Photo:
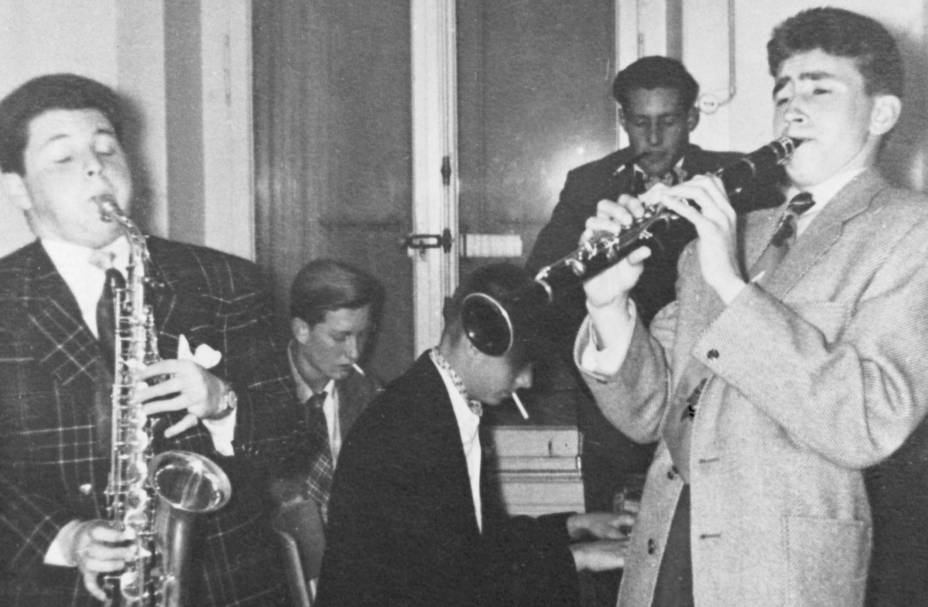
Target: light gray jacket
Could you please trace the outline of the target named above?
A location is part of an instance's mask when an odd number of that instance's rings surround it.
[[[871,519],[861,470],[891,455],[928,411],[928,198],[891,187],[872,169],[854,178],[817,216],[764,286],[750,285],[726,308],[702,278],[693,244],[681,256],[677,298],[653,321],[650,333],[639,324],[622,368],[615,377],[584,376],[607,419],[641,443],[658,439],[673,391],[687,364],[705,365],[714,376],[707,386],[694,421],[691,456],[691,536],[696,606],[862,606],[871,544]],[[618,602],[623,607],[649,607],[667,534],[682,483],[662,441],[651,467]],[[751,267],[772,235],[779,210],[752,213],[745,222],[745,267]],[[587,323],[578,334],[577,354],[589,343]]]

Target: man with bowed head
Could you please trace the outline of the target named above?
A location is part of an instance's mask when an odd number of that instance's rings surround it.
[[[773,79],[774,133],[801,141],[785,168],[789,181],[783,206],[737,218],[718,178],[705,175],[672,187],[659,185],[641,196],[600,202],[583,236],[628,226],[647,204],[662,203],[692,224],[698,235],[681,256],[676,300],[658,313],[648,332],[630,295],[650,251],[642,247],[585,285],[589,317],[579,332],[575,357],[598,404],[609,420],[638,442],[660,441],[645,487],[618,602],[630,605],[764,606],[863,605],[873,528],[862,470],[892,455],[928,411],[928,325],[922,320],[928,301],[928,199],[890,186],[873,167],[882,144],[899,119],[903,86],[902,61],[892,36],[875,20],[838,8],[817,8],[800,12],[776,27],[766,49]]]
[[[109,518],[106,489],[112,451],[110,426],[116,402],[110,397],[117,349],[107,339],[106,314],[114,314],[104,277],[118,272],[125,278],[131,247],[115,221],[103,221],[97,201],[104,200],[129,213],[133,202],[132,174],[122,144],[128,127],[123,102],[113,90],[89,78],[57,73],[29,80],[0,101],[0,165],[5,196],[22,209],[37,240],[0,260],[0,577],[0,604],[52,607],[97,605],[106,598],[100,576],[119,572],[133,553],[130,534]],[[183,585],[188,603],[207,606],[286,605],[288,599],[277,559],[278,553],[266,521],[260,478],[303,444],[281,350],[269,339],[273,327],[270,296],[253,263],[212,250],[149,236],[147,274],[157,283],[146,286],[146,302],[152,306],[161,360],[139,370],[132,403],[152,418],[155,448],[193,451],[214,460],[225,471],[233,486],[231,501],[217,512],[198,516],[189,547],[190,564]],[[164,381],[147,386],[145,380],[164,377]]]
[[[423,354],[405,375],[388,385],[358,419],[342,448],[330,502],[327,544],[319,582],[318,606],[411,606],[576,605],[579,599],[577,570],[610,570],[622,565],[629,515],[599,514],[557,514],[534,519],[525,516],[508,518],[492,495],[479,434],[482,406],[497,406],[517,390],[532,386],[532,354],[537,351],[530,320],[512,348],[499,356],[484,353],[469,339],[462,324],[461,305],[467,294],[480,292],[501,300],[533,283],[521,269],[509,264],[493,264],[476,269],[450,299],[444,312],[445,324],[439,345]],[[532,306],[521,306],[511,313],[530,319],[537,316]]]

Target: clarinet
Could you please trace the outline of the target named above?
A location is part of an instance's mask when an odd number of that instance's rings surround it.
[[[546,290],[549,301],[553,298],[554,290],[593,276],[618,262],[640,246],[647,244],[654,239],[654,229],[680,217],[662,205],[658,204],[647,208],[642,216],[634,221],[632,225],[616,234],[606,234],[598,235],[568,255],[540,270],[534,279]],[[770,175],[773,170],[787,162],[801,140],[783,136],[746,155],[715,173],[720,179],[728,195],[733,197],[741,194],[745,188],[760,178]]]
[[[553,301],[555,292],[589,278],[614,265],[640,246],[656,241],[653,230],[676,219],[680,216],[660,204],[650,207],[627,228],[616,234],[605,233],[597,235],[573,252],[539,271],[528,289],[511,295],[506,301],[501,302],[485,293],[472,293],[463,299],[461,313],[462,324],[468,338],[480,351],[492,356],[502,356],[515,344],[518,322],[538,308]],[[776,168],[788,161],[801,141],[784,136],[754,151],[716,173],[729,196],[738,196],[749,185],[759,178],[771,175]]]

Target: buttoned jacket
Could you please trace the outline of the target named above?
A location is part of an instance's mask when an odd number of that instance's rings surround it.
[[[485,463],[481,478],[483,529],[478,526],[461,436],[445,384],[428,355],[422,355],[408,372],[387,386],[363,412],[346,439],[335,471],[326,536],[327,543],[319,582],[318,607],[402,607],[526,605],[574,606],[580,595],[573,560],[567,546],[566,515],[553,515],[537,520],[526,517],[506,518],[498,502]]]
[[[915,193],[892,188],[872,169],[851,180],[822,210],[762,286],[750,284],[726,307],[702,278],[693,244],[681,256],[678,299],[655,318],[649,334],[639,323],[621,370],[614,377],[584,376],[606,418],[639,442],[659,439],[665,417],[682,413],[669,405],[685,368],[694,364],[710,375],[694,418],[690,459],[692,560],[696,606],[848,606],[862,605],[871,543],[871,516],[861,471],[891,455],[919,423],[928,408],[928,323],[924,321],[928,298],[928,199]],[[618,602],[624,606],[649,606],[682,481],[662,441],[649,473]],[[747,268],[760,256],[775,228],[778,211],[762,211],[747,216],[743,252]],[[575,357],[588,344],[585,326],[576,344]]]

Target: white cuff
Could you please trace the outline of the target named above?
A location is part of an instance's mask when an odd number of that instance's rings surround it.
[[[202,419],[200,420],[203,425],[209,432],[211,436],[215,450],[220,454],[224,456],[230,457],[234,455],[234,451],[232,443],[234,438],[237,415],[237,409],[233,409],[229,414],[219,419]]]
[[[70,567],[75,567],[76,563],[71,562],[70,557],[70,548],[74,538],[74,534],[81,521],[74,519],[61,528],[47,550],[43,561],[46,565]]]

